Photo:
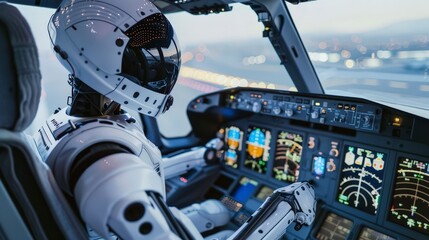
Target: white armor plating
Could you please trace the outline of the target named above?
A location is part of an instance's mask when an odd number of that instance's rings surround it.
[[[46,120],[45,124],[34,136],[37,148],[43,160],[50,166],[59,185],[67,194],[72,194],[73,190],[69,188],[69,173],[74,160],[81,151],[95,144],[105,142],[114,143],[127,148],[130,152],[138,157],[149,166],[157,172],[163,181],[164,177],[161,165],[162,164],[160,151],[153,143],[146,138],[141,129],[134,119],[127,114],[115,116],[105,116],[101,118],[82,118],[70,116],[66,114],[67,109],[63,109]],[[160,194],[165,197],[164,183],[162,187]]]
[[[154,230],[151,232],[151,236],[158,236],[162,238],[174,238],[163,216],[151,201],[145,192],[149,191],[159,193],[165,200],[165,190],[163,173],[161,165],[161,155],[157,147],[148,140],[133,119],[127,114],[116,116],[108,116],[101,118],[80,118],[68,116],[65,109],[50,117],[34,137],[37,148],[42,158],[50,167],[60,187],[66,192],[75,198],[82,217],[89,226],[106,239],[109,235],[108,226],[114,228],[116,233],[128,239],[141,235],[138,225],[143,221],[150,222]],[[72,166],[76,163],[78,154],[96,144],[107,142],[117,144],[124,147],[130,151],[129,153],[117,153],[101,158],[87,168],[79,178],[73,190],[70,185],[70,173]],[[124,209],[131,203],[141,203],[146,210],[145,217],[138,221],[130,222],[124,220],[123,215]]]
[[[118,0],[92,1],[88,5],[88,1],[70,0],[62,3],[61,7],[54,15],[51,24],[54,45],[59,48],[62,53],[66,54],[67,58],[57,56],[64,67],[77,77],[84,80],[86,84],[101,94],[135,111],[151,116],[156,116],[164,111],[169,95],[158,93],[138,85],[127,77],[119,75],[122,71],[121,67],[124,51],[129,39],[124,32],[141,20],[160,11],[147,0],[136,1],[132,4],[122,4],[121,8],[115,7]],[[122,40],[122,44],[115,44],[118,39]],[[140,94],[136,97],[132,97],[136,92]]]

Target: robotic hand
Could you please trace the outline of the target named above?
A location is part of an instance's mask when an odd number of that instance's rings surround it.
[[[275,239],[279,238],[285,233],[286,229],[292,222],[296,222],[295,229],[298,230],[304,225],[310,225],[313,221],[315,217],[316,201],[313,187],[307,182],[293,184],[276,190],[263,204],[242,227],[233,234],[229,239]],[[163,163],[166,179],[179,175],[195,167],[202,167],[212,160],[218,150],[222,149],[223,143],[220,139],[212,139],[203,147],[194,148],[168,158],[163,158]],[[203,202],[193,204],[181,210],[192,222],[200,233],[213,229],[215,227],[222,226],[228,223],[230,218],[228,210],[220,201],[211,199]]]
[[[316,203],[314,189],[308,182],[297,182],[285,187],[275,190],[271,196],[267,198],[260,208],[228,239],[232,240],[245,239],[279,239],[285,232],[288,226],[296,221],[295,230],[299,230],[304,225],[309,225],[313,222],[315,217]]]

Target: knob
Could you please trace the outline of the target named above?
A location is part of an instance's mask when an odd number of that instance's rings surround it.
[[[365,124],[370,124],[371,120],[370,116],[364,116],[363,119]]]
[[[334,148],[333,148],[329,151],[329,155],[331,156],[338,157],[339,153],[338,149]]]
[[[317,110],[315,110],[311,112],[311,118],[313,119],[317,119],[319,116],[319,111]]]
[[[328,172],[332,172],[336,170],[336,166],[334,161],[333,159],[329,159],[329,161],[330,162],[326,163],[327,169]]]
[[[286,116],[291,117],[293,116],[293,110],[291,108],[287,108],[285,111]]]
[[[262,106],[260,102],[254,102],[252,106],[252,111],[257,113],[261,111]]]
[[[277,106],[275,106],[275,108],[274,106],[272,110],[273,112],[273,113],[277,115],[280,114],[281,110],[281,108]]]

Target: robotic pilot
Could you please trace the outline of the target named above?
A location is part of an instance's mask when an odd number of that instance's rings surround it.
[[[163,14],[148,0],[64,0],[50,20],[49,32],[57,57],[70,74],[69,82],[73,88],[69,107],[59,111],[50,117],[34,137],[41,157],[51,169],[60,188],[74,200],[85,223],[104,238],[109,238],[112,232],[123,239],[147,238],[152,239],[201,239],[200,230],[193,225],[199,221],[192,206],[183,212],[165,205],[164,173],[162,156],[156,146],[146,138],[141,128],[132,117],[121,109],[121,105],[145,115],[156,116],[166,111],[172,105],[173,97],[169,95],[177,79],[180,65],[180,50],[172,26]],[[230,237],[236,239],[271,239],[280,237],[293,220],[299,224],[311,224],[315,215],[314,189],[307,183],[297,183],[277,190],[265,202],[252,218]],[[202,155],[200,149],[194,154],[188,154],[171,159],[163,160],[186,162],[189,156]],[[208,146],[220,145],[216,142]],[[208,204],[208,208],[217,206]]]

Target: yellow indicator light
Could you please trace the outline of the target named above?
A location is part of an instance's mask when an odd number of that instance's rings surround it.
[[[400,127],[402,123],[402,119],[399,117],[394,117],[393,121],[393,125],[396,126]]]
[[[319,102],[315,102],[315,106],[320,106],[322,104]]]

